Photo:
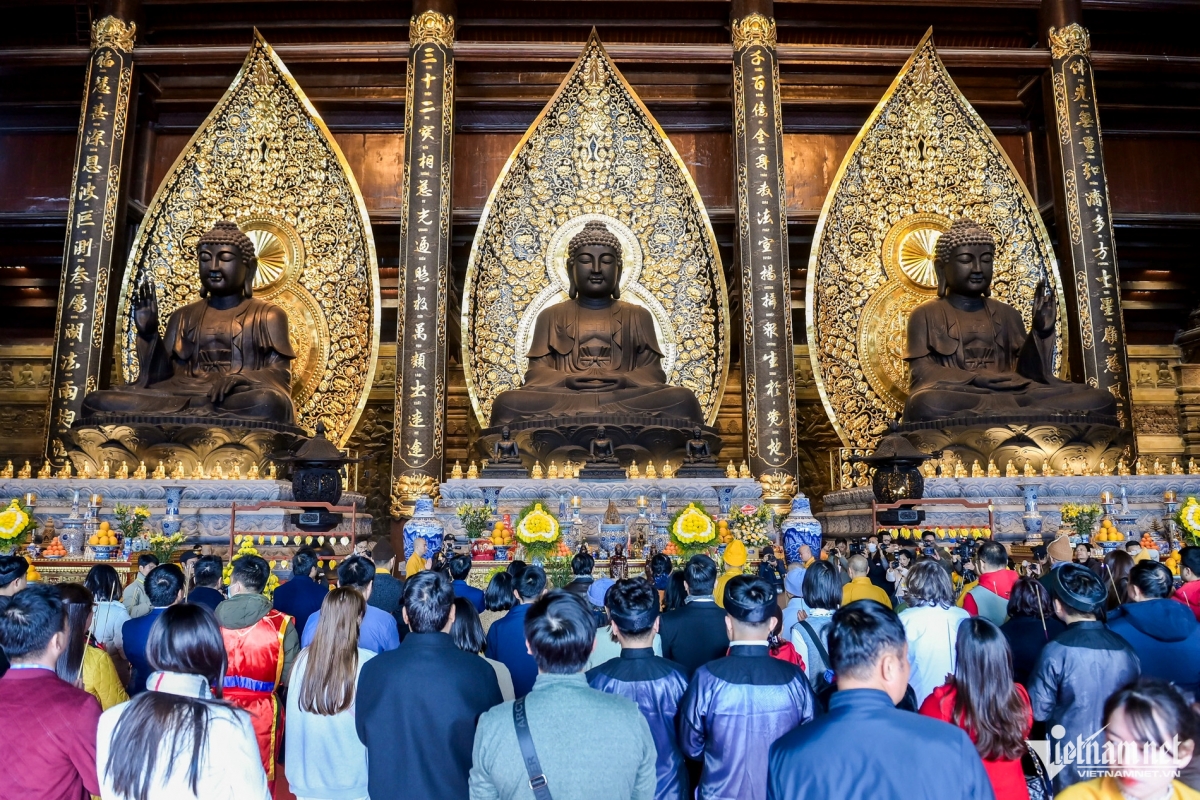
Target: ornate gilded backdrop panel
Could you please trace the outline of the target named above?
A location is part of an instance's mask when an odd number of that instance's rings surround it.
[[[257,31],[249,53],[233,83],[177,159],[153,199],[137,235],[123,285],[119,319],[122,369],[127,382],[139,374],[128,294],[141,280],[152,280],[158,296],[161,326],[175,309],[200,297],[195,250],[198,238],[220,218],[234,219],[255,243],[259,264],[254,294],[280,306],[288,313],[291,342],[298,358],[292,363],[292,390],[299,425],[311,431],[323,418],[333,440],[345,445],[366,403],[374,372],[380,337],[380,299],[376,252],[365,204],[347,162],[325,125],[282,61]]]
[[[487,425],[494,396],[521,385],[527,366],[526,354],[537,314],[546,307],[567,298],[566,249],[571,238],[589,220],[601,219],[623,243],[622,298],[649,309],[665,352],[664,367],[669,383],[694,390],[710,423],[716,418],[728,370],[729,325],[726,287],[715,238],[700,195],[677,151],[614,65],[594,31],[580,57],[508,160],[490,195],[476,233],[467,269],[462,318],[462,354],[472,406],[482,425]]]
[[[997,240],[992,296],[1016,306],[1029,324],[1034,288],[1045,277],[1059,296],[1057,369],[1065,346],[1065,309],[1058,270],[1048,235],[1037,209],[1009,158],[950,77],[932,44],[932,28],[924,37],[861,130],[844,159],[823,206],[810,257],[806,297],[809,350],[815,382],[828,415],[845,446],[870,449],[902,411],[911,379],[902,357],[908,317],[915,306],[937,295],[932,258],[936,241],[954,219],[966,216],[982,224]]]

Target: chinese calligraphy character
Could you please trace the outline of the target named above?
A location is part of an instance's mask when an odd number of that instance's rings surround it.
[[[755,167],[764,170],[769,168],[769,157],[764,153],[758,155],[755,160]]]
[[[419,369],[424,369],[426,366],[426,352],[416,352],[418,353],[413,353],[410,359],[410,364],[412,368]]]
[[[78,212],[76,223],[78,227],[94,226],[94,222],[92,219],[93,211],[89,211]]]
[[[1106,318],[1112,318],[1114,311],[1114,299],[1110,297],[1100,297],[1101,310]]]
[[[409,398],[411,399],[427,397],[427,387],[423,384],[419,382],[415,382],[410,389]]]
[[[67,400],[75,400],[80,389],[71,381],[65,381],[64,383],[60,384],[57,390],[57,394],[59,398]]]
[[[96,78],[94,86],[94,92],[98,94],[111,94],[111,89],[109,85],[109,80],[108,76],[100,76]]]
[[[425,331],[426,323],[422,322],[416,324],[414,328],[413,339],[415,341],[426,341],[428,337]]]
[[[422,106],[419,110],[419,113],[424,114],[434,113],[438,110],[431,101],[427,100],[422,100]]]
[[[1103,342],[1111,346],[1117,344],[1117,331],[1116,327],[1111,325],[1105,327],[1102,339]]]
[[[421,126],[418,131],[422,141],[432,140],[434,128],[433,126]]]
[[[60,427],[69,428],[73,424],[76,414],[74,411],[64,409],[60,409],[58,413],[58,418],[57,423]]]
[[[76,294],[68,304],[69,310],[76,313],[85,313],[87,310],[87,299],[85,295],[81,294]]]
[[[776,280],[776,274],[774,265],[765,265],[760,272],[760,280],[765,281],[772,281]]]
[[[766,395],[769,397],[778,397],[781,393],[781,383],[777,380],[772,380],[767,383],[766,388]]]
[[[1098,176],[1100,173],[1100,168],[1086,161],[1083,165],[1082,169],[1085,180],[1091,180],[1094,176]]]
[[[782,425],[782,415],[777,409],[773,408],[767,414],[768,424],[773,427],[777,427]]]
[[[425,208],[418,209],[418,216],[417,221],[418,225],[431,225],[432,223],[430,216],[430,210]]]
[[[77,194],[77,198],[81,201],[98,200],[98,197],[95,192],[95,187],[89,180],[84,186],[80,187]]]
[[[75,352],[68,352],[67,354],[60,356],[60,371],[66,372],[75,370],[79,366]]]
[[[770,455],[776,457],[780,456],[782,453],[782,443],[777,439],[772,439],[767,449]]]
[[[103,167],[98,163],[99,156],[95,155],[90,155],[86,157],[85,164],[81,167],[82,171],[93,174],[99,173],[103,171]]]
[[[765,140],[770,138],[769,134],[767,134],[761,127],[751,138],[759,144],[763,144]]]
[[[102,103],[98,103],[92,108],[91,118],[95,120],[105,119],[109,116],[106,108]]]
[[[759,118],[762,118],[766,116],[766,107],[764,102],[760,101],[754,105],[751,110],[752,115]]]
[[[419,253],[430,253],[431,251],[429,242],[426,236],[422,236],[417,242],[415,250]]]
[[[429,89],[431,84],[436,78],[432,72],[426,72],[421,80],[425,85],[425,89]]]
[[[762,328],[764,336],[768,338],[774,338],[778,336],[778,324],[772,321],[768,321],[763,324]]]
[[[766,181],[762,181],[756,191],[757,195],[761,197],[769,197],[773,196],[769,185]]]
[[[1076,85],[1073,100],[1076,101],[1086,101],[1089,99],[1087,93],[1087,88],[1085,84],[1081,83]]]
[[[1105,243],[1102,241],[1097,248],[1093,248],[1093,252],[1099,260],[1107,260],[1109,256],[1109,252]],[[1105,270],[1103,282],[1105,288],[1110,288],[1107,282],[1108,278],[1107,273]]]
[[[64,338],[68,340],[73,339],[78,342],[82,342],[83,327],[81,323],[72,323],[64,326]]]
[[[432,192],[429,187],[429,180],[422,180],[418,182],[418,186],[416,190],[416,195],[419,197],[432,197]]]
[[[763,295],[762,302],[763,307],[766,308],[773,309],[777,307],[777,303],[776,294],[773,292],[768,292]]]
[[[1103,197],[1098,190],[1094,189],[1085,196],[1085,202],[1090,206],[1100,208],[1103,204]]]
[[[414,271],[414,280],[421,283],[429,282],[430,274],[427,267],[423,266],[418,266]]]
[[[1081,141],[1085,149],[1086,154],[1090,156],[1094,155],[1095,139],[1090,136],[1086,136]]]
[[[106,146],[104,139],[105,130],[101,129],[96,129],[88,132],[85,138],[85,146],[93,146],[102,147]]]
[[[776,351],[772,351],[763,355],[761,360],[768,363],[769,369],[776,369],[778,366],[778,355]]]
[[[770,253],[771,251],[772,242],[770,238],[764,236],[759,242],[761,249],[762,253]]]
[[[765,86],[765,77],[762,75],[755,75],[752,79],[753,88],[758,91],[764,90]]]
[[[1119,355],[1115,353],[1106,356],[1106,370],[1111,373],[1116,374],[1120,374],[1122,367]]]
[[[90,283],[91,279],[88,277],[86,269],[81,265],[77,265],[72,274],[70,280],[71,284],[78,286],[84,283]]]
[[[1093,221],[1094,233],[1099,234],[1104,230],[1106,224],[1101,214],[1097,213]]]
[[[76,241],[74,249],[74,255],[89,257],[91,254],[93,240],[90,239]]]
[[[765,209],[760,211],[756,219],[758,225],[765,225],[771,223],[771,215],[769,209]]]
[[[1071,72],[1077,75],[1081,75],[1084,70],[1084,66],[1081,60],[1077,60],[1071,63],[1069,68]]]
[[[1094,119],[1091,112],[1084,110],[1079,113],[1078,121],[1076,122],[1077,127],[1089,128],[1094,125]]]
[[[424,420],[422,412],[418,409],[411,414],[409,418],[409,425],[412,427],[421,428],[425,427]]]
[[[418,311],[428,311],[428,306],[427,301],[424,295],[418,295],[413,302],[413,310]]]
[[[414,440],[409,447],[408,453],[409,457],[420,458],[424,456],[423,448],[419,440]]]
[[[760,49],[756,49],[751,55],[750,60],[751,64],[755,66],[759,66],[765,61],[765,57]]]
[[[434,165],[434,158],[432,154],[427,154],[425,155],[421,155],[418,160],[419,167],[423,169],[432,169]]]

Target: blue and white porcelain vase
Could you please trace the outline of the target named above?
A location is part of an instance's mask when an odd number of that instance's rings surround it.
[[[780,524],[781,536],[787,563],[800,562],[800,546],[807,544],[814,556],[821,550],[822,530],[820,523],[812,513],[809,499],[800,493],[793,499],[789,515]]]
[[[173,535],[181,530],[182,520],[180,513],[181,499],[186,486],[179,485],[169,485],[164,487],[166,498],[166,511],[161,523],[163,534],[169,536]]]
[[[1028,541],[1040,541],[1040,536],[1043,524],[1043,518],[1037,507],[1038,493],[1038,483],[1020,484],[1023,493],[1025,510],[1022,519]]]
[[[426,557],[431,558],[433,554],[442,548],[445,535],[444,523],[435,516],[433,500],[429,496],[423,495],[416,500],[414,516],[406,522],[403,528],[404,551],[405,559],[411,558],[414,548],[414,540],[419,537],[425,539],[427,544],[426,551]]]
[[[599,527],[599,538],[601,548],[611,556],[617,543],[627,548],[629,539],[628,532],[624,524],[601,524]]]

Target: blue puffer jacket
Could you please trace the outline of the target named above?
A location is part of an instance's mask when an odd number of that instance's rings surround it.
[[[1141,664],[1141,674],[1166,680],[1174,684],[1191,700],[1200,689],[1200,625],[1188,607],[1170,599],[1154,599],[1123,605],[1109,617],[1109,629],[1126,640],[1137,654]]]

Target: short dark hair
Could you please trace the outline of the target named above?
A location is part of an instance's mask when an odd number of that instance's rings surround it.
[[[940,564],[932,560],[924,560],[916,564],[909,573],[906,579],[909,603],[913,606],[937,606],[948,608],[954,605],[954,593],[952,581],[946,569]]]
[[[1106,618],[1107,591],[1099,577],[1086,567],[1075,563],[1066,563],[1055,568],[1052,573],[1055,581],[1054,595],[1064,607],[1078,614],[1091,615],[1103,622]],[[1093,603],[1083,603],[1083,599],[1093,595],[1097,600]]]
[[[203,675],[215,689],[222,686],[227,663],[226,652],[219,625],[213,613],[205,606],[198,604],[181,604],[167,609],[155,620],[148,634],[146,646],[146,659],[154,670]]]
[[[906,637],[904,628],[895,612],[875,600],[864,599],[846,605],[836,611],[832,617],[828,635],[828,650],[835,674],[863,679],[867,678],[871,669],[887,650],[901,655],[906,649]]]
[[[265,588],[271,573],[270,567],[266,560],[256,555],[251,554],[237,558],[232,562],[231,583],[239,583],[252,593],[261,594]]]
[[[526,616],[524,624],[525,636],[540,672],[554,674],[573,674],[582,671],[594,647],[596,626],[596,619],[582,599],[571,593],[555,589],[535,602]]]
[[[223,561],[219,555],[202,555],[193,569],[193,576],[197,587],[219,588],[221,582],[223,570]]]
[[[0,611],[0,648],[10,660],[44,652],[54,634],[65,630],[65,610],[58,588],[50,585],[31,585],[12,596]]]
[[[715,562],[708,555],[696,554],[689,559],[683,571],[689,594],[699,596],[712,594],[717,578],[717,568]]]
[[[449,569],[451,576],[454,580],[465,580],[470,574],[472,563],[470,556],[463,554],[459,554],[450,559],[449,564]]]
[[[1008,554],[1003,545],[996,541],[988,540],[979,545],[977,552],[977,556],[981,562],[991,567],[1003,567],[1007,565],[1008,561]]]
[[[743,574],[735,576],[725,584],[723,602],[726,613],[742,624],[753,626],[759,626],[770,623],[769,609],[778,607],[776,600],[777,595],[773,585],[761,577]]]
[[[811,608],[816,608],[828,610],[835,610],[840,607],[842,598],[842,585],[835,567],[827,561],[816,561],[807,568],[803,579],[802,588],[804,602]]]
[[[514,584],[514,588],[523,600],[532,600],[539,597],[545,591],[547,584],[547,575],[541,566],[535,564],[527,567]]]
[[[1048,616],[1053,616],[1053,608],[1049,591],[1037,579],[1030,577],[1021,577],[1013,585],[1007,607],[1007,613],[1010,618],[1017,617],[1027,617],[1044,618]]]
[[[492,577],[484,593],[485,607],[487,611],[506,611],[512,608],[516,603],[514,595],[514,585],[512,575],[505,571],[500,571]]]
[[[303,547],[295,552],[292,563],[294,577],[305,577],[309,575],[316,566],[318,559],[317,553],[311,547]]]
[[[1125,543],[1124,550],[1129,551],[1136,547],[1140,548],[1141,546],[1140,541],[1132,539]]]
[[[96,564],[89,571],[85,579],[84,585],[90,591],[97,602],[114,601],[121,599],[122,589],[120,577],[114,568],[108,564]]]
[[[378,566],[396,558],[396,552],[390,540],[385,538],[380,540],[374,544],[371,553],[371,560]]]
[[[15,581],[23,577],[27,574],[29,564],[23,557],[12,555],[0,556],[0,588],[6,587]]]
[[[177,564],[167,563],[155,567],[146,577],[144,583],[144,588],[151,605],[158,608],[170,606],[175,603],[184,585],[184,574]]]
[[[406,613],[410,629],[415,633],[430,633],[439,632],[446,626],[454,600],[453,586],[449,577],[442,573],[427,570],[418,573],[407,580],[404,587],[403,606]]]
[[[1200,578],[1200,547],[1196,546],[1186,546],[1180,552],[1180,565],[1189,569]]]
[[[1163,599],[1169,597],[1173,589],[1173,577],[1167,566],[1159,562],[1148,560],[1144,560],[1134,565],[1129,575],[1129,585],[1136,586],[1147,599]]]
[[[365,557],[356,555],[352,555],[344,559],[337,567],[338,584],[342,587],[352,587],[361,591],[371,584],[375,575],[374,563]]]
[[[138,556],[137,565],[139,569],[151,565],[156,566],[160,565],[160,561],[158,557],[151,553],[143,553]]]
[[[657,578],[670,575],[673,570],[672,562],[670,557],[663,553],[655,553],[650,560],[652,574]]]
[[[515,559],[509,563],[505,571],[516,579],[520,577],[528,567],[527,563],[519,559]]]
[[[589,575],[594,571],[595,559],[591,554],[586,552],[578,552],[571,558],[571,570],[574,575]]]
[[[659,614],[659,600],[657,592],[653,585],[643,579],[621,579],[609,588],[605,596],[605,604],[608,610],[610,620],[623,635],[634,637],[641,636],[650,631]]]
[[[450,635],[458,649],[474,654],[479,654],[485,649],[486,639],[479,616],[472,602],[462,597],[454,598],[455,618],[450,631]]]
[[[1140,743],[1152,743],[1160,747],[1169,746],[1176,735],[1180,742],[1196,739],[1200,720],[1177,688],[1166,681],[1157,678],[1141,677],[1109,696],[1104,705],[1103,720],[1107,726],[1113,713],[1119,708],[1123,710],[1128,727]]]

